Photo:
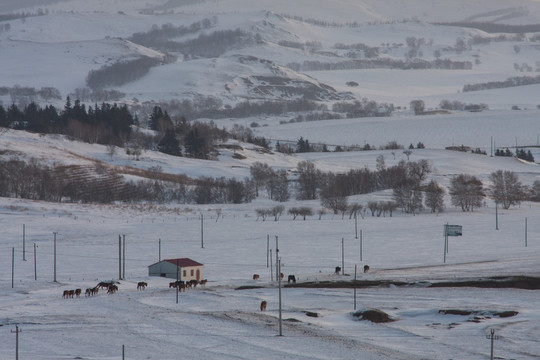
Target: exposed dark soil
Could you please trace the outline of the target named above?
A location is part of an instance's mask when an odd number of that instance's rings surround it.
[[[362,320],[367,320],[376,323],[385,323],[394,321],[388,314],[380,310],[376,309],[369,309],[371,310],[359,311],[358,311],[352,314],[353,316],[358,318]]]
[[[408,286],[412,287],[416,286],[421,287],[465,287],[488,288],[511,288],[533,290],[540,290],[540,278],[523,276],[509,276],[507,277],[495,277],[476,279],[469,279],[448,281],[426,282],[409,282],[385,280],[368,280],[330,281],[308,282],[298,282],[295,284],[289,284],[283,285],[286,287],[318,288],[360,288],[373,287]]]

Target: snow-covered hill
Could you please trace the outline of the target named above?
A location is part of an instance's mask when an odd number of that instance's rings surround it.
[[[296,2],[231,0],[209,1],[109,1],[93,2],[70,0],[66,1],[4,1],[0,7],[0,14],[11,15],[25,13],[37,16],[3,20],[0,24],[0,68],[1,87],[55,87],[61,92],[61,100],[86,86],[85,80],[90,71],[141,56],[159,57],[166,54],[174,56],[178,61],[166,61],[138,80],[112,88],[126,94],[121,102],[166,101],[203,96],[217,97],[229,105],[245,100],[310,98],[326,102],[350,96],[393,103],[397,106],[407,106],[412,99],[423,98],[429,107],[436,107],[442,99],[488,104],[492,108],[508,108],[512,105],[534,107],[539,104],[534,95],[535,85],[526,92],[513,89],[460,93],[464,85],[492,81],[502,81],[513,76],[536,76],[538,47],[536,33],[490,33],[471,28],[434,25],[438,22],[472,21],[512,25],[540,24],[540,3],[532,0],[510,1],[409,1],[405,4],[399,1],[302,1]],[[165,37],[169,41],[181,43],[220,32],[240,30],[248,37],[213,57],[195,55],[184,47],[143,46],[126,41],[136,33],[146,33],[165,28],[189,27],[206,19],[212,26],[174,37]],[[473,64],[471,70],[401,70],[369,65],[364,68],[328,71],[308,71],[304,64],[333,64],[339,69],[356,60],[433,61],[437,58]],[[245,63],[246,57],[253,57],[270,66],[254,66]],[[367,55],[358,44],[377,49],[378,55]],[[0,99],[5,104],[22,99],[5,94]],[[297,71],[287,69],[292,63],[302,67]],[[312,85],[325,92],[313,94]],[[357,82],[357,87],[346,86],[346,82]],[[281,74],[272,81],[277,68]],[[211,48],[218,44],[206,43]]]

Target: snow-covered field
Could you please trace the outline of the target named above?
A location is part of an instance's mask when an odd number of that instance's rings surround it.
[[[493,203],[467,214],[447,204],[446,211],[437,215],[424,212],[416,216],[394,213],[393,217],[367,217],[355,220],[329,214],[295,221],[286,213],[278,220],[257,221],[254,209],[277,204],[263,198],[244,205],[97,205],[55,204],[0,198],[1,251],[4,255],[0,265],[2,354],[11,359],[15,352],[15,324],[23,331],[19,334],[20,358],[45,359],[121,359],[123,344],[126,358],[139,359],[213,358],[226,359],[487,359],[491,342],[485,337],[493,329],[499,338],[495,342],[495,355],[505,359],[530,359],[540,356],[537,290],[460,288],[428,288],[427,282],[506,276],[539,276],[540,256],[540,204],[524,202],[520,207],[497,211],[498,231]],[[224,150],[219,160],[195,163],[192,159],[167,157],[146,151],[137,162],[118,151],[111,160],[104,146],[75,143],[56,136],[42,136],[10,131],[0,135],[0,146],[22,157],[32,155],[45,162],[82,163],[82,155],[114,165],[147,168],[158,165],[167,171],[196,175],[247,177],[252,161],[270,162],[276,168],[294,168],[299,161],[311,160],[322,170],[340,171],[367,166],[374,169],[376,157],[381,153],[389,166],[406,157],[401,152],[383,151],[297,154],[292,156],[262,155],[245,147],[246,160],[237,160]],[[454,174],[470,173],[487,182],[490,172],[500,169],[515,171],[526,186],[540,177],[539,167],[512,159],[442,150],[446,142],[435,137],[431,149],[414,149],[410,160],[428,159],[434,168],[433,177],[445,187]],[[283,336],[279,336],[279,289],[267,261],[267,241],[274,256],[277,236],[283,274],[295,274],[299,282],[352,280],[355,266],[370,265],[369,273],[358,273],[358,279],[413,282],[415,286],[362,288],[357,290],[357,309],[380,309],[397,321],[380,325],[354,319],[354,289],[282,288]],[[161,241],[161,258],[188,257],[203,263],[207,287],[181,293],[176,304],[176,292],[168,287],[169,279],[149,277],[147,266],[158,261]],[[118,293],[63,300],[62,290],[93,287],[99,282],[118,278],[118,235],[126,235],[125,280],[120,281]],[[446,223],[463,225],[463,237],[451,237],[445,263],[443,229]],[[354,201],[364,203],[372,199],[389,199],[389,192],[354,197]],[[470,120],[469,133],[482,134],[485,124]],[[438,312],[447,309],[470,311],[472,315],[446,315]],[[54,232],[57,237],[57,283],[54,282]],[[519,314],[502,319],[493,313],[514,310]],[[507,119],[491,112],[496,129]],[[384,119],[371,119],[382,127],[373,129],[374,135],[383,133]],[[436,119],[420,117],[418,127],[423,128]],[[462,129],[449,127],[449,136],[461,137]],[[136,291],[137,281],[148,281],[146,291]],[[11,284],[12,248],[15,252],[13,289]],[[346,275],[334,275],[334,268],[343,264]],[[470,146],[484,146],[484,139],[479,136]],[[267,312],[259,311],[260,301],[268,301]],[[36,247],[37,281],[34,277],[34,243]],[[321,205],[316,201],[300,203],[318,209]],[[250,290],[234,290],[240,286],[261,286]],[[300,204],[294,200],[284,205],[288,208]],[[200,213],[204,218],[202,242]],[[254,273],[261,275],[258,281],[251,280]],[[25,233],[25,250],[23,254],[23,226]],[[317,313],[318,317],[309,317],[306,312]],[[526,136],[516,129],[515,136]]]
[[[525,203],[519,208],[498,212],[499,230],[495,230],[495,209],[491,206],[466,214],[452,208],[438,215],[424,213],[417,216],[396,214],[392,217],[367,217],[358,220],[358,233],[353,220],[326,215],[319,221],[316,216],[300,221],[284,215],[277,221],[257,221],[253,209],[260,204],[219,207],[222,216],[217,219],[218,207],[175,206],[165,207],[145,207],[51,204],[1,198],[2,252],[0,314],[3,358],[12,358],[15,350],[15,323],[20,327],[19,348],[21,358],[44,359],[120,359],[123,344],[127,358],[138,359],[212,358],[229,359],[276,358],[311,359],[486,359],[491,344],[484,336],[494,329],[499,338],[496,342],[497,358],[536,358],[540,356],[538,290],[457,288],[427,288],[424,283],[435,280],[455,280],[510,275],[539,276],[540,215],[539,204]],[[358,274],[358,279],[419,282],[417,286],[364,288],[357,291],[357,309],[375,308],[387,312],[396,322],[377,324],[353,319],[353,289],[317,289],[283,288],[282,293],[283,338],[278,336],[278,288],[267,266],[267,239],[274,254],[277,235],[283,274],[295,274],[299,282],[352,279],[355,265],[369,264],[371,268],[367,274]],[[181,293],[177,304],[175,291],[168,288],[168,279],[148,277],[147,266],[158,261],[160,240],[162,258],[189,257],[205,264],[204,277],[209,280],[206,287]],[[109,295],[103,291],[92,297],[62,299],[62,290],[93,287],[100,281],[118,279],[118,234],[126,237],[125,280],[120,281],[118,294]],[[443,227],[446,223],[463,225],[464,236],[451,238],[445,264],[443,250]],[[478,312],[472,315],[443,315],[438,312],[443,309],[456,309]],[[518,315],[506,319],[490,315],[502,311],[518,311]],[[57,284],[54,280],[54,232],[57,238]],[[11,289],[11,249],[15,248],[14,285]],[[146,291],[136,291],[137,281],[147,281],[149,285]],[[341,266],[343,260],[346,275],[333,275],[335,266]],[[261,300],[269,302],[267,312],[260,312],[258,308]],[[241,285],[263,286],[253,290],[234,290]],[[202,246],[199,213],[204,214]],[[318,313],[318,318],[307,317],[305,311]],[[258,282],[251,279],[254,273],[262,275]],[[34,259],[37,264],[37,280],[34,280]],[[23,254],[23,225],[26,249]],[[342,260],[342,238],[345,256]]]

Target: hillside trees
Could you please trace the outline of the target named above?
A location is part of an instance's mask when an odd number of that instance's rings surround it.
[[[525,197],[525,192],[523,187],[517,176],[514,172],[498,170],[490,174],[489,178],[492,182],[492,186],[489,189],[489,193],[497,204],[501,204],[504,209],[508,209],[514,205],[519,205]]]
[[[306,161],[301,161],[297,166],[298,177],[297,182],[297,199],[302,200],[313,200],[317,198],[317,192],[320,182],[321,172],[315,168],[315,166],[312,162]]]
[[[255,162],[254,164],[250,166],[250,174],[253,180],[255,188],[256,196],[259,196],[259,189],[266,185],[271,174],[272,170],[268,164],[259,162]]]
[[[451,198],[452,205],[460,207],[464,212],[473,211],[475,207],[479,207],[482,205],[484,196],[483,184],[479,179],[472,175],[466,174],[461,174],[452,178],[449,191]]]

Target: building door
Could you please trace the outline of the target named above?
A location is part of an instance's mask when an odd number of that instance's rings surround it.
[[[200,271],[198,268],[196,271],[196,280],[199,281],[200,279]]]

